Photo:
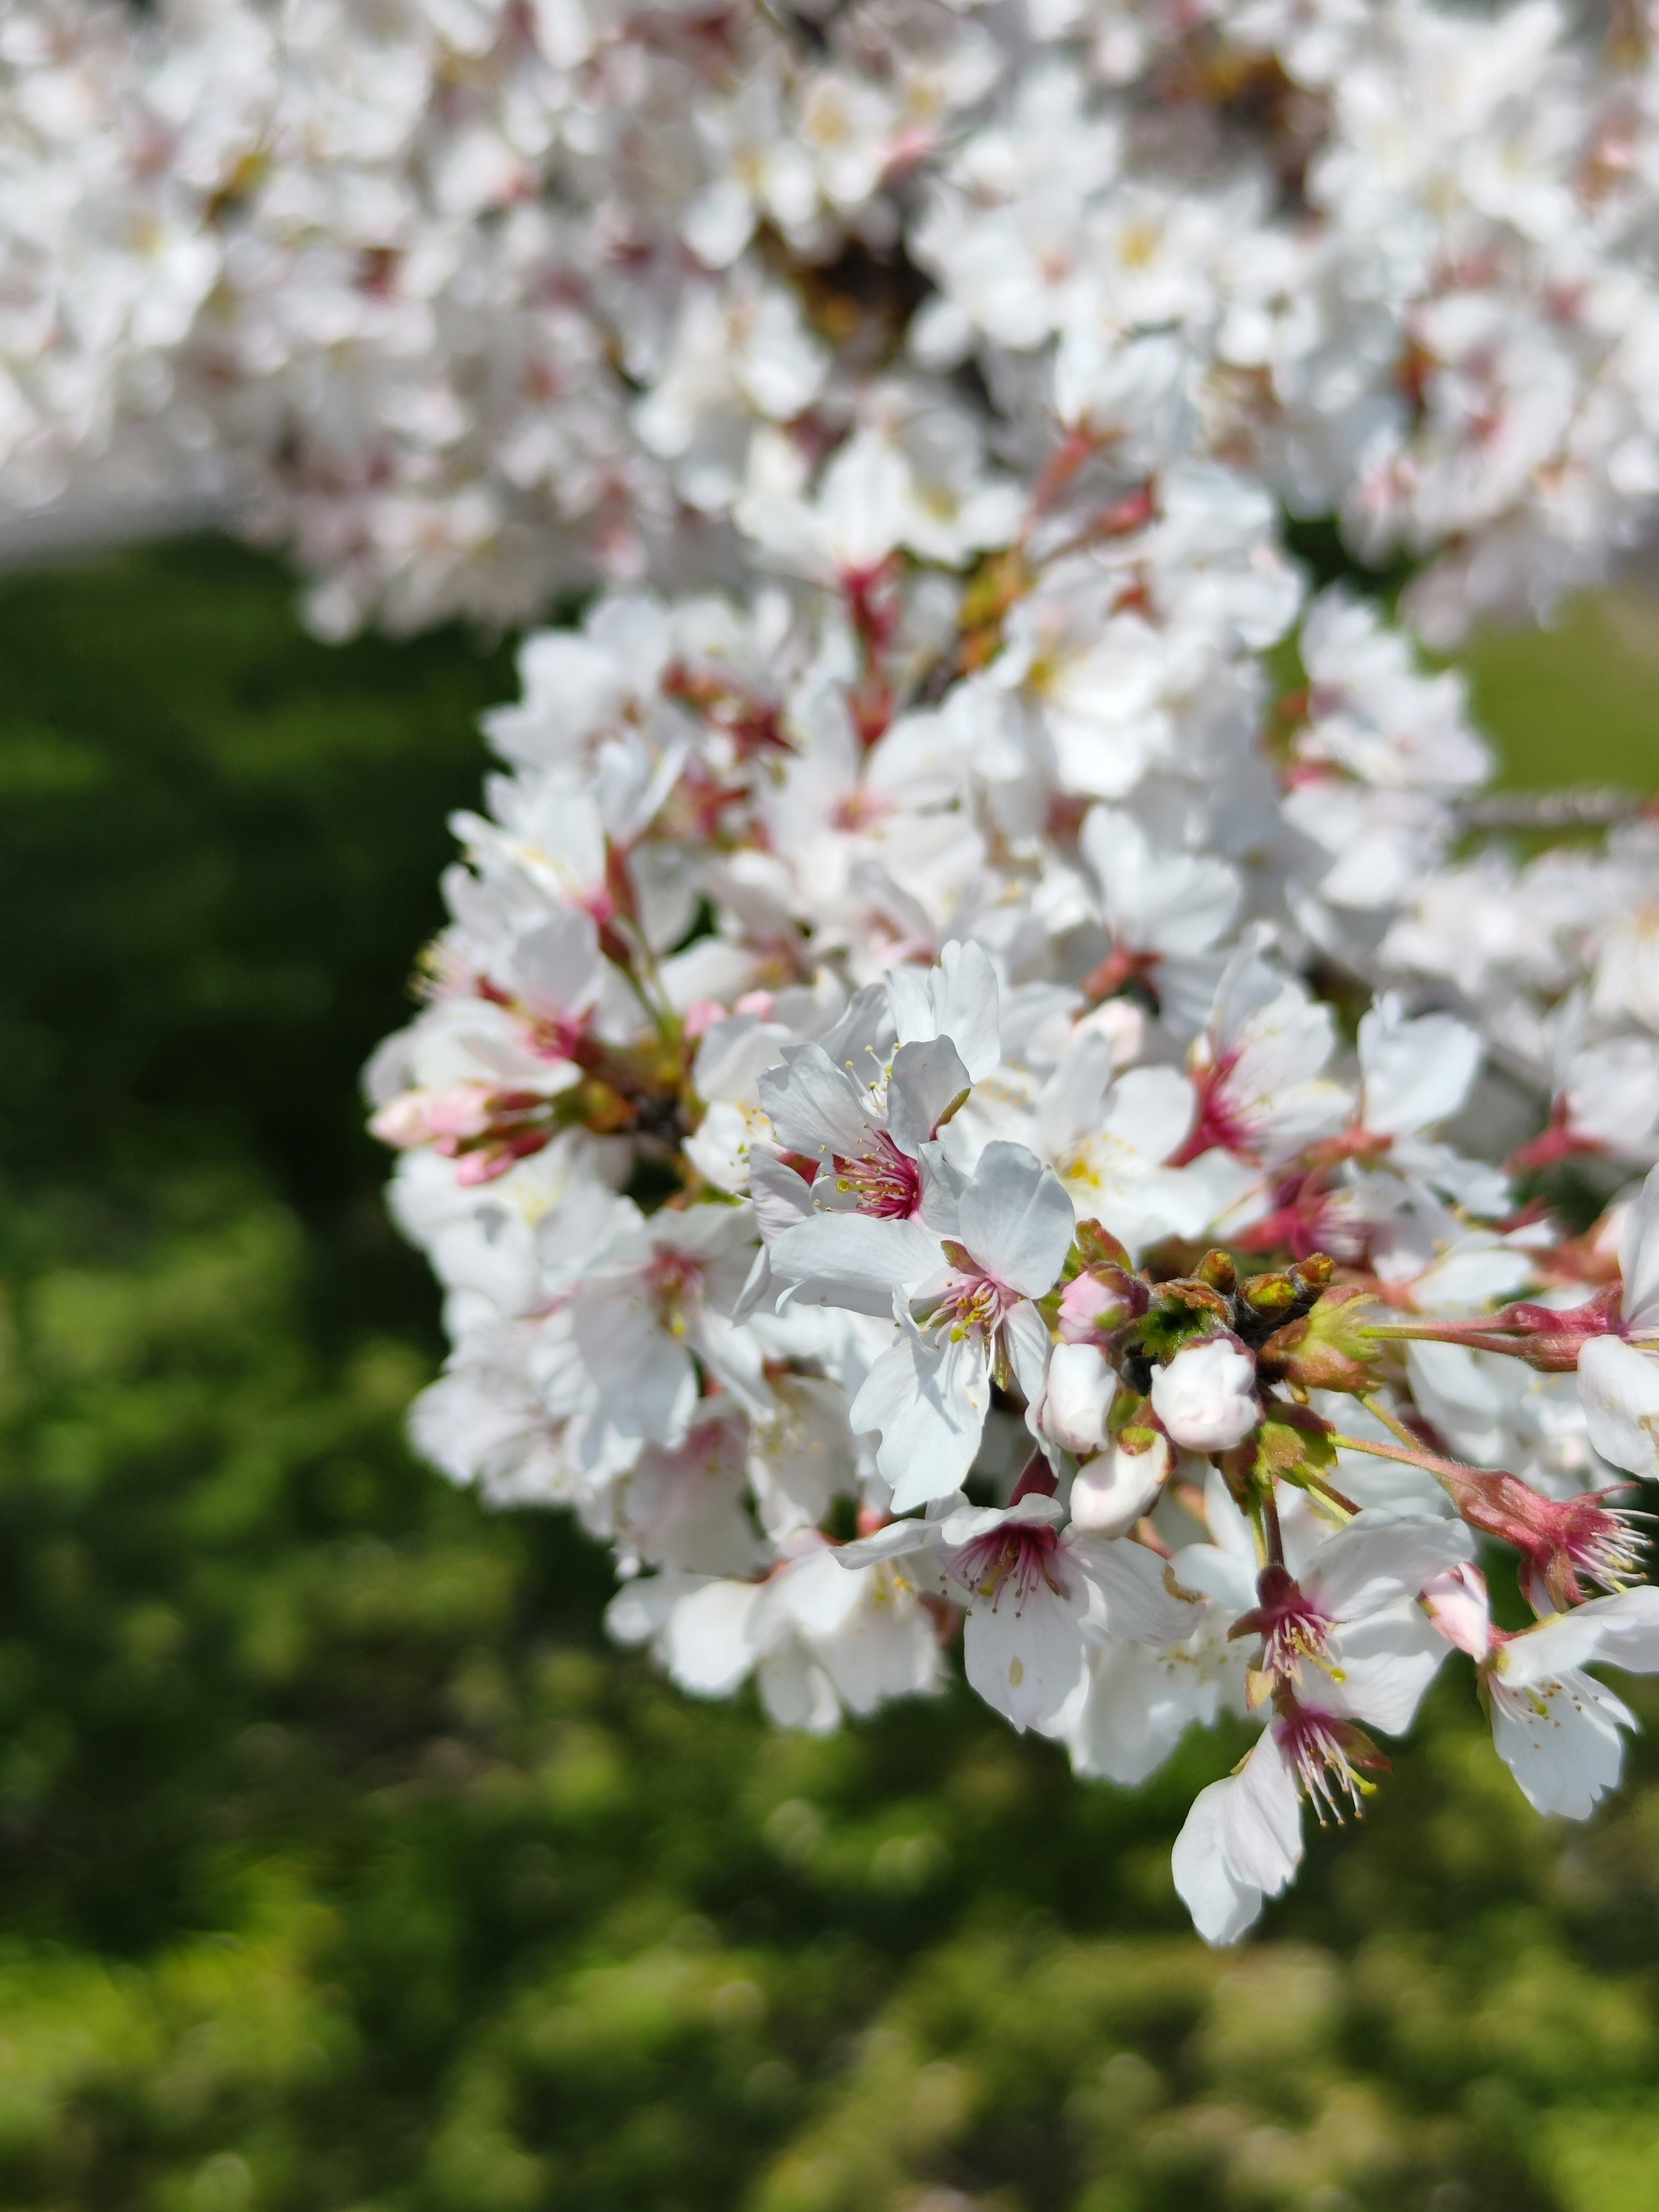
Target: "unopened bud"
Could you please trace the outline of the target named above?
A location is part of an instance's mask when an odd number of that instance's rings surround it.
[[[1245,1308],[1265,1321],[1285,1316],[1299,1304],[1298,1288],[1287,1273],[1277,1272],[1255,1274],[1243,1279],[1237,1293]]]
[[[1118,1377],[1098,1347],[1088,1342],[1063,1342],[1053,1351],[1039,1422],[1042,1433],[1079,1457],[1100,1451],[1107,1440],[1109,1416],[1118,1386]]]
[[[370,1133],[382,1142],[403,1150],[445,1140],[453,1142],[479,1137],[490,1127],[493,1087],[479,1082],[467,1082],[444,1089],[416,1088],[404,1091],[379,1109],[369,1121]]]
[[[1090,1218],[1079,1223],[1074,1233],[1075,1246],[1085,1266],[1092,1267],[1109,1263],[1128,1272],[1132,1271],[1131,1257],[1126,1247],[1097,1219]]]
[[[1172,1440],[1184,1449],[1202,1453],[1223,1452],[1242,1443],[1261,1420],[1254,1361],[1231,1338],[1218,1336],[1184,1348],[1153,1376],[1151,1393],[1153,1407]]]
[[[1369,1295],[1359,1286],[1346,1285],[1324,1291],[1310,1313],[1277,1329],[1262,1346],[1260,1356],[1263,1373],[1271,1379],[1285,1381],[1305,1389],[1322,1389],[1359,1395],[1376,1388],[1380,1379],[1378,1346],[1363,1325],[1370,1307]]]
[[[1060,1338],[1068,1344],[1103,1344],[1146,1312],[1151,1299],[1148,1285],[1120,1265],[1107,1261],[1079,1275],[1066,1285],[1060,1297],[1058,1323]]]
[[[1460,1562],[1425,1583],[1419,1601],[1443,1637],[1481,1664],[1491,1652],[1492,1632],[1486,1585],[1480,1569],[1468,1562]]]
[[[1070,1493],[1073,1523],[1085,1532],[1115,1538],[1126,1534],[1155,1502],[1174,1462],[1170,1439],[1159,1431],[1136,1425],[1121,1429],[1109,1449],[1079,1466]]]

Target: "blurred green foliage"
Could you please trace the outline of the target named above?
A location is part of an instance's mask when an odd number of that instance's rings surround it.
[[[1659,593],[1633,585],[1572,602],[1550,629],[1523,633],[1494,630],[1478,637],[1459,659],[1470,678],[1473,710],[1484,727],[1501,738],[1506,782],[1528,787],[1598,782],[1649,793],[1659,784]]]
[[[510,688],[506,660],[459,637],[326,650],[297,637],[282,575],[216,544],[136,553],[0,587],[0,891],[8,948],[0,1009],[0,2207],[6,2212],[1644,2212],[1659,2197],[1659,1759],[1638,1741],[1625,1797],[1587,1831],[1535,1820],[1496,1764],[1458,1661],[1362,1829],[1313,1838],[1307,1877],[1251,1947],[1218,1956],[1188,1933],[1169,1882],[1168,1847],[1193,1790],[1238,1755],[1235,1741],[1195,1739],[1145,1793],[1075,1784],[1051,1746],[1018,1738],[967,1697],[901,1708],[825,1743],[775,1734],[750,1706],[696,1706],[600,1637],[607,1565],[554,1517],[489,1516],[407,1457],[401,1412],[438,1352],[431,1286],[386,1227],[354,1088],[357,1062],[399,1012],[411,952],[434,924],[445,811],[477,788],[476,709]],[[1571,698],[1584,728],[1652,729],[1590,611],[1548,643],[1476,653],[1482,702]],[[1626,745],[1578,769],[1652,780]],[[1522,780],[1553,773],[1516,709]]]

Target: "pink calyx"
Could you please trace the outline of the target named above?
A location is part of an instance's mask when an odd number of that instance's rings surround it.
[[[1571,1127],[1568,1107],[1563,1103],[1558,1103],[1544,1132],[1513,1151],[1506,1164],[1509,1171],[1513,1174],[1541,1170],[1577,1157],[1604,1154],[1607,1147],[1598,1140],[1581,1135]]]
[[[1332,1671],[1322,1655],[1333,1623],[1331,1616],[1303,1590],[1284,1565],[1272,1562],[1262,1569],[1257,1580],[1258,1604],[1234,1623],[1228,1632],[1230,1640],[1258,1634],[1262,1639],[1261,1674],[1282,1680],[1291,1679],[1304,1662],[1310,1662],[1328,1672]]]
[[[1616,1592],[1640,1576],[1644,1542],[1625,1514],[1601,1503],[1624,1485],[1584,1493],[1562,1502],[1548,1498],[1509,1473],[1464,1469],[1441,1475],[1466,1523],[1508,1543],[1522,1555],[1526,1583],[1540,1583],[1558,1610],[1580,1603],[1589,1595],[1586,1583]]]

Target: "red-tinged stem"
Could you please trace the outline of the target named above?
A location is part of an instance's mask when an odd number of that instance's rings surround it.
[[[1044,464],[1033,491],[1027,528],[1054,504],[1067,485],[1096,451],[1098,441],[1086,430],[1079,429],[1071,432]]]
[[[1357,1516],[1361,1510],[1358,1504],[1324,1478],[1305,1472],[1300,1479],[1309,1489],[1316,1492],[1351,1516]]]
[[[1534,1338],[1517,1332],[1500,1316],[1456,1322],[1436,1323],[1366,1324],[1363,1333],[1372,1339],[1398,1341],[1421,1341],[1448,1344],[1471,1349],[1526,1358]]]
[[[1413,1449],[1355,1437],[1333,1431],[1327,1440],[1337,1449],[1346,1449],[1419,1467],[1449,1483],[1461,1481],[1481,1471],[1419,1449]]]
[[[1421,1449],[1422,1439],[1416,1435],[1375,1395],[1362,1395],[1361,1402],[1371,1414],[1389,1428],[1401,1444],[1411,1449]]]
[[[1261,1517],[1269,1563],[1282,1566],[1285,1559],[1282,1532],[1275,1499],[1269,1490],[1261,1498]]]

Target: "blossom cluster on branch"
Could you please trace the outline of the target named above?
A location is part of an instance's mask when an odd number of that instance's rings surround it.
[[[775,1720],[812,1729],[940,1686],[958,1632],[969,1682],[1012,1723],[1060,1739],[1079,1772],[1133,1784],[1224,1709],[1263,1727],[1242,1768],[1199,1796],[1176,1852],[1176,1880],[1206,1936],[1237,1936],[1296,1869],[1304,1796],[1324,1819],[1357,1807],[1443,1657],[1473,1656],[1503,1756],[1540,1809],[1583,1815],[1617,1776],[1628,1711],[1584,1662],[1659,1669],[1659,1607],[1620,1495],[1659,1469],[1659,1169],[1632,1205],[1625,1181],[1659,1151],[1659,1053],[1636,886],[1651,915],[1659,836],[1641,823],[1487,885],[1495,852],[1446,867],[1393,814],[1445,815],[1444,783],[1485,773],[1454,679],[1419,674],[1406,641],[1340,591],[1304,605],[1258,486],[1186,457],[1125,480],[1100,456],[1009,502],[1006,543],[975,558],[918,553],[876,472],[750,511],[799,580],[733,599],[617,594],[523,647],[521,699],[486,718],[504,769],[467,816],[418,1015],[370,1066],[377,1133],[401,1151],[393,1203],[445,1282],[453,1356],[414,1415],[426,1455],[500,1503],[562,1503],[615,1549],[623,1583],[609,1619],[694,1693],[728,1695],[751,1677]],[[1478,1146],[1531,1097],[1511,1166],[1534,1176],[1570,1161],[1614,1203],[1577,1235]],[[1521,902],[1551,964],[1468,980],[1472,910],[1505,958],[1499,896]],[[1310,685],[1270,705],[1260,657],[1298,617]],[[1529,1626],[1489,1605],[1481,1561],[1501,1560]],[[840,513],[864,533],[859,562],[823,555]],[[1498,1054],[1534,1086],[1480,1089]]]
[[[1643,1583],[1630,1499],[1659,1469],[1659,822],[1517,852],[1479,826],[1492,763],[1458,678],[1419,656],[1486,614],[1540,617],[1637,539],[1659,490],[1659,68],[1636,8],[1593,42],[1547,0],[1476,15],[1395,0],[872,0],[814,7],[520,0],[191,0],[148,19],[33,0],[0,22],[9,98],[0,136],[0,489],[14,500],[195,481],[234,493],[312,575],[318,626],[535,617],[559,589],[600,583],[579,623],[526,636],[519,699],[486,718],[500,769],[467,815],[416,1019],[370,1065],[375,1130],[399,1152],[393,1205],[444,1282],[453,1356],[414,1417],[427,1455],[498,1503],[564,1504],[617,1555],[611,1627],[706,1696],[752,1682],[778,1723],[816,1729],[944,1685],[957,1637],[969,1682],[1013,1724],[1060,1741],[1079,1771],[1133,1784],[1224,1711],[1261,1731],[1236,1773],[1200,1794],[1175,1851],[1175,1881],[1206,1937],[1237,1937],[1296,1870],[1304,1801],[1325,1820],[1358,1808],[1443,1659],[1470,1656],[1503,1757],[1539,1808],[1582,1817],[1617,1777],[1628,1711],[1586,1666],[1659,1670],[1659,1593]],[[1393,564],[1402,619],[1350,584],[1312,590],[1286,523],[1332,518],[1358,564]]]
[[[1659,179],[1652,127],[1659,78],[1640,0],[1617,0],[1596,39],[1552,0],[1475,13],[1392,0],[166,0],[140,10],[84,0],[15,0],[0,23],[0,498],[12,507],[196,487],[235,501],[251,529],[290,546],[314,580],[313,620],[336,634],[373,617],[406,629],[456,611],[520,623],[580,581],[738,582],[748,558],[740,508],[811,489],[842,452],[913,500],[912,549],[948,561],[1004,540],[1009,491],[1072,448],[1109,445],[1128,468],[1186,453],[1241,469],[1298,515],[1336,514],[1359,555],[1414,562],[1413,619],[1442,641],[1483,611],[1541,613],[1633,539],[1659,492]]]

